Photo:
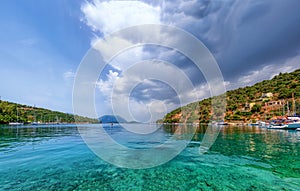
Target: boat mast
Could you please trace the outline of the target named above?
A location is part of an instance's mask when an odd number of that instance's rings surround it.
[[[287,114],[289,117],[290,113],[289,106],[289,102],[287,100]]]
[[[294,91],[292,94],[292,102],[293,100],[292,104],[292,108],[293,116],[296,116],[295,107],[295,102],[294,95]]]
[[[16,108],[16,112],[17,116],[16,121],[18,124],[18,105]]]
[[[285,111],[285,100],[283,100],[282,103],[283,107],[282,108],[282,119],[284,117]]]

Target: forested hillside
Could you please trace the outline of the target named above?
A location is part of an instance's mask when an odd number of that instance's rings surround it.
[[[28,106],[0,100],[0,124],[6,124],[10,122],[18,122],[29,123],[33,122],[48,123],[74,123],[75,121],[74,117],[76,117],[77,122],[97,123],[98,121],[97,119],[93,119],[85,117],[78,116],[74,116],[74,115],[46,109]]]
[[[290,73],[281,73],[270,80],[265,80],[249,87],[249,86],[226,92],[226,99],[227,103],[226,110],[226,114],[223,118],[227,121],[239,121],[246,122],[260,120],[267,120],[276,117],[290,115],[300,114],[300,69]],[[192,103],[182,108],[179,108],[167,114],[162,121],[170,123],[175,122],[193,122],[208,123],[212,115],[211,102],[211,98],[208,98],[201,101]],[[185,114],[180,113],[184,109]]]

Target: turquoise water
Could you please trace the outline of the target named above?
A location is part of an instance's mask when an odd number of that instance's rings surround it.
[[[207,154],[199,155],[199,146],[204,134],[206,127],[200,127],[193,139],[181,153],[169,162],[153,168],[137,170],[133,169],[119,168],[102,160],[89,149],[82,139],[75,126],[55,126],[13,127],[0,126],[0,190],[300,190],[300,132],[261,129],[257,127],[227,127],[222,129],[215,143]],[[143,147],[147,148],[165,141],[172,135],[173,131],[169,128],[161,128],[155,133],[156,140],[148,141],[147,137],[134,136],[115,125],[106,132],[120,143],[135,148]]]

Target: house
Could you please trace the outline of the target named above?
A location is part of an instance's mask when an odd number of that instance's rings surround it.
[[[269,92],[267,93],[262,93],[261,99],[262,98],[269,98],[273,97],[273,93]]]
[[[253,103],[245,103],[245,106],[243,110],[246,111],[250,111],[255,104],[255,102],[251,102]]]
[[[284,101],[280,100],[276,101],[272,101],[268,102],[265,103],[265,107],[272,107],[283,106],[284,105]]]
[[[253,102],[249,104],[250,109],[252,109],[252,107],[257,103]]]

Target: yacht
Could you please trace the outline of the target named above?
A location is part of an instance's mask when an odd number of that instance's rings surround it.
[[[10,122],[9,125],[16,126],[20,125],[24,125],[24,123],[18,122]]]
[[[295,130],[299,127],[297,126],[296,126],[289,124],[272,124],[268,126],[267,129],[276,129],[291,130]]]
[[[298,122],[294,122],[288,123],[288,127],[290,128],[294,128],[295,129],[300,128],[300,121],[296,121]]]
[[[269,124],[271,125],[267,126],[267,129],[287,129],[288,127],[288,125],[284,124]]]

